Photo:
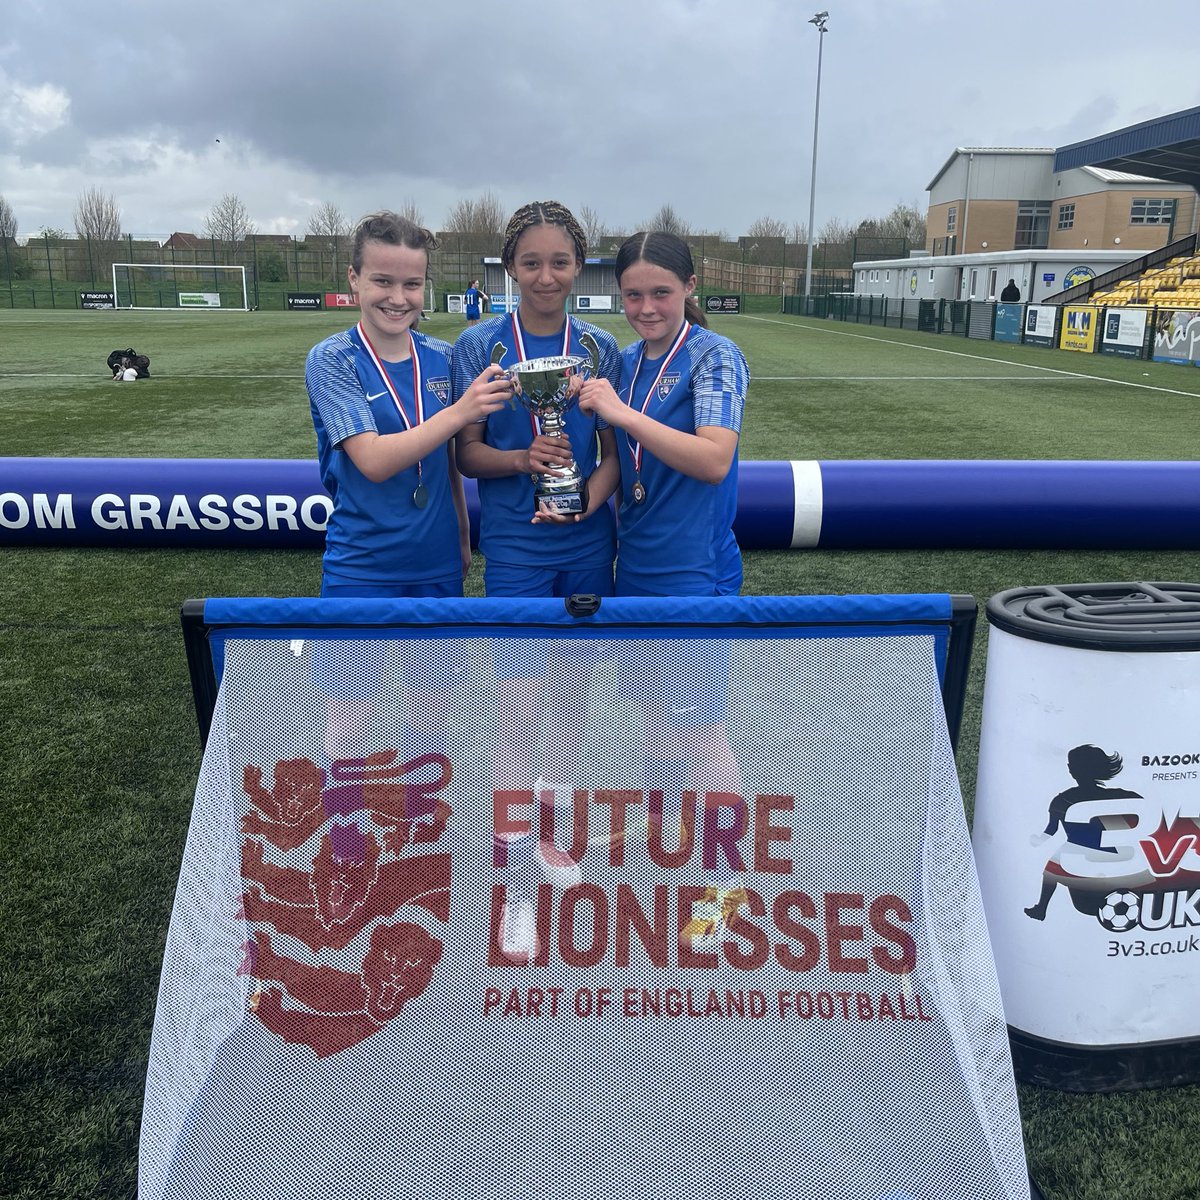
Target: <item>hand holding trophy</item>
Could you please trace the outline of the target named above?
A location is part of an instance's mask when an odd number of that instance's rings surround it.
[[[571,379],[586,370],[592,375],[598,374],[600,356],[598,344],[590,334],[584,333],[579,339],[590,357],[574,356],[548,357],[526,360],[506,369],[505,374],[513,384],[515,397],[537,420],[541,433],[550,438],[566,438],[564,416],[576,402],[578,392],[571,389]],[[556,514],[569,517],[582,514],[588,507],[587,482],[572,458],[565,466],[556,471],[534,472],[531,477],[535,485],[535,506],[544,505]],[[497,364],[506,352],[503,343],[496,343],[491,361]]]

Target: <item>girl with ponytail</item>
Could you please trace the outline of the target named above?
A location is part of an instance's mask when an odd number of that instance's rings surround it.
[[[743,354],[731,340],[709,330],[694,296],[696,280],[690,248],[679,236],[660,232],[642,232],[628,239],[618,250],[615,270],[627,319],[640,339],[623,352],[619,390],[603,379],[588,379],[581,391],[580,407],[616,429],[621,476],[616,591],[618,595],[736,595],[742,583],[741,555],[732,528],[736,508],[738,441],[750,374]]]

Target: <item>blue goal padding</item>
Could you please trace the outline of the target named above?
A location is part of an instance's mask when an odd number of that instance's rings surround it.
[[[259,626],[279,637],[282,626],[304,630],[307,636],[318,636],[322,627],[354,627],[357,635],[370,636],[373,627],[450,625],[487,626],[489,635],[514,627],[536,627],[538,632],[616,630],[639,624],[688,626],[698,636],[718,628],[722,637],[737,637],[737,627],[753,628],[756,638],[769,626],[858,626],[946,623],[952,616],[952,597],[939,593],[916,594],[686,597],[653,598],[635,597],[604,598],[594,615],[574,616],[562,600],[538,598],[493,598],[335,599],[306,597],[212,598],[204,601],[204,618],[211,626]]]

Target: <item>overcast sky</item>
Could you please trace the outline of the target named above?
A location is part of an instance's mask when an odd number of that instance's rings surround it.
[[[351,221],[373,208],[416,203],[427,225],[441,229],[454,202],[492,190],[507,211],[535,198],[591,207],[611,230],[634,231],[667,202],[696,230],[738,236],[763,215],[804,224],[808,215],[818,41],[812,0],[210,0],[8,0],[0,28],[0,191],[15,211],[20,237],[46,226],[70,230],[79,193],[94,185],[116,197],[126,232],[163,241],[174,230],[202,232],[206,214],[226,192],[240,196],[260,232],[304,233],[315,206],[333,201]],[[1200,104],[1200,4],[1195,0],[1159,0],[1143,7],[1124,0],[826,0],[815,226],[884,215],[900,202],[926,209],[926,186],[957,145],[1058,146]]]

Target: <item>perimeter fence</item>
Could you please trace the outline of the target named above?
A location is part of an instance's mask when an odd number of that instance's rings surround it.
[[[201,265],[245,266],[250,305],[263,309],[288,309],[288,293],[345,292],[350,238],[252,234],[235,243],[216,238],[177,233],[164,242],[125,235],[113,241],[46,232],[21,241],[0,235],[0,307],[67,309],[101,307],[112,286],[112,263],[165,266],[183,272]],[[782,308],[805,289],[808,246],[778,238],[698,236],[689,236],[700,293],[741,296],[743,311],[750,297],[774,297]],[[438,310],[449,310],[448,297],[462,293],[471,279],[481,278],[490,292],[504,291],[500,235],[441,232],[429,266]],[[818,296],[850,286],[854,256],[865,251],[854,242],[814,244],[810,288]],[[610,270],[624,233],[598,237],[589,252],[588,275],[598,272],[582,290],[616,296],[616,284]]]
[[[904,299],[834,292],[804,310],[800,299],[788,311],[859,324],[993,341],[1180,364],[1200,365],[1200,311],[1170,306],[1004,303],[939,299]]]

